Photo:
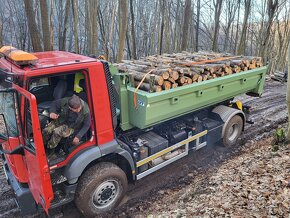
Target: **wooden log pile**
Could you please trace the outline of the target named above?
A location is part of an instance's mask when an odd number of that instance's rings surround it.
[[[114,65],[122,72],[129,73],[130,81],[132,86],[137,87],[139,84],[139,89],[150,92],[157,92],[174,88],[217,78],[257,68],[263,66],[262,58],[249,56],[232,56],[228,54],[201,51],[197,53],[181,52],[183,53],[155,55],[142,58],[139,60],[123,60],[122,63]]]

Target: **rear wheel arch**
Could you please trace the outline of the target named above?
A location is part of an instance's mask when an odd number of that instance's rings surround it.
[[[243,111],[233,108],[224,105],[220,105],[216,107],[212,110],[212,112],[217,114],[221,119],[224,123],[224,126],[222,130],[222,138],[224,135],[225,129],[228,122],[230,122],[231,118],[232,118],[237,115],[241,117],[243,121],[243,130],[244,130],[246,119],[246,117]]]
[[[217,114],[224,123],[222,130],[221,138],[224,145],[225,146],[231,146],[236,143],[236,142],[240,136],[245,127],[246,117],[243,111],[223,105],[219,105],[212,110],[213,113]]]

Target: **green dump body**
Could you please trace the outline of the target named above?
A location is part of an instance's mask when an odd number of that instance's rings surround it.
[[[131,87],[128,81],[128,76],[123,73],[118,73],[114,75],[114,81],[118,94],[118,108],[120,111],[119,121],[120,119],[120,127],[125,131],[135,127],[142,129],[149,127],[194,111],[195,111],[220,103],[242,94],[250,92],[260,96],[263,92],[267,67],[265,66],[259,68],[209,80],[180,87],[155,93],[151,93],[139,90],[136,93],[137,106],[134,105],[134,98],[135,88]]]

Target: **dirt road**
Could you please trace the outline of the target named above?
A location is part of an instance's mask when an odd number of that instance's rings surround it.
[[[285,98],[286,88],[286,84],[271,81],[266,84],[264,93],[261,98],[256,98],[245,96],[238,97],[242,102],[252,106],[253,112],[250,118],[255,122],[252,126],[247,124],[243,136],[237,145],[232,148],[228,149],[221,146],[209,146],[189,155],[185,158],[149,176],[129,187],[129,191],[124,202],[125,203],[106,217],[127,216],[131,217],[140,212],[144,211],[143,215],[146,215],[146,205],[152,205],[158,199],[162,197],[164,190],[177,190],[182,188],[190,183],[192,177],[197,178],[205,175],[211,171],[217,169],[227,160],[243,153],[244,149],[262,138],[271,134],[277,127],[286,123],[287,117]],[[20,213],[15,204],[13,194],[6,182],[2,171],[0,171],[0,217],[20,217]],[[81,217],[73,203],[58,209],[52,211],[52,216],[63,217]],[[40,217],[44,215],[35,215],[35,217]]]

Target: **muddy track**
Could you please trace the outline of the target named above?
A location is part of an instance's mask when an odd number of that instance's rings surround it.
[[[250,142],[260,139],[272,133],[274,129],[286,123],[287,117],[285,97],[286,89],[286,85],[278,82],[271,82],[266,85],[264,93],[261,98],[257,98],[242,96],[237,97],[244,103],[251,106],[253,110],[251,118],[255,123],[252,125],[246,125],[244,134],[237,146],[228,149],[221,146],[209,146],[191,154],[181,160],[176,162],[165,168],[139,181],[134,185],[130,185],[128,193],[122,205],[117,209],[111,213],[106,215],[106,217],[127,216],[131,217],[138,212],[144,210],[144,215],[146,212],[146,207],[162,195],[157,192],[163,189],[176,189],[185,186],[190,182],[190,178],[201,175],[205,175],[210,171],[214,170],[228,158],[232,158],[241,153],[241,147],[250,146]],[[0,217],[21,217],[14,200],[13,193],[10,188],[6,183],[4,173],[0,169]],[[74,204],[72,203],[61,208],[51,211],[51,216],[64,217],[81,217]],[[43,217],[43,214],[38,214],[33,217]]]

